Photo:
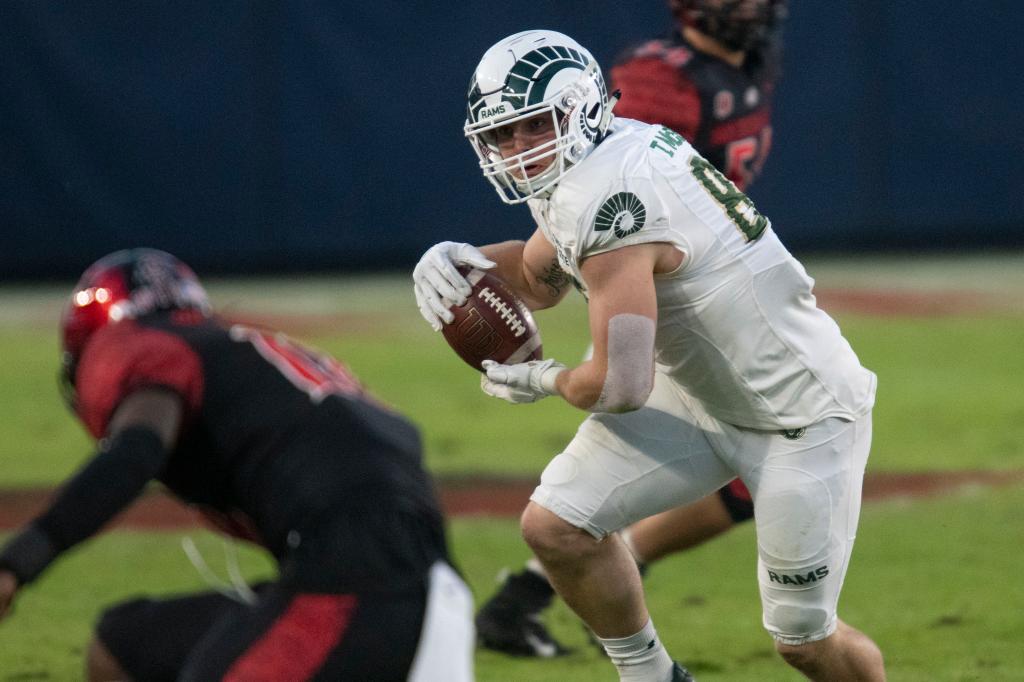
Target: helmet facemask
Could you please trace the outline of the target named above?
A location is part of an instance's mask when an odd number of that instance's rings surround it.
[[[536,49],[511,62],[512,68],[491,68],[490,81],[501,85],[488,92],[483,91],[482,73],[488,68],[488,57],[495,48],[484,57],[471,85],[467,120],[464,131],[478,157],[483,174],[493,185],[503,201],[511,204],[548,196],[563,176],[584,158],[603,137],[612,119],[612,108],[599,67],[589,54],[568,37],[548,31],[536,31],[511,37],[496,47],[520,36],[542,36],[533,43],[549,41],[549,45]],[[498,145],[496,131],[504,126],[515,124],[538,115],[550,115],[553,138],[518,154],[503,158]],[[531,177],[527,173],[527,166],[550,159],[549,166]]]
[[[784,11],[784,4],[776,0],[671,0],[670,5],[677,18],[685,25],[692,26],[702,33],[716,40],[730,50],[747,52],[763,43],[771,26],[779,11]],[[776,10],[777,5],[781,6],[782,10]]]
[[[549,190],[565,171],[566,167],[562,152],[566,145],[567,137],[564,130],[565,117],[553,106],[543,105],[497,123],[466,134],[478,156],[482,173],[508,203],[516,203]],[[520,153],[506,158],[502,157],[496,135],[497,130],[507,125],[511,125],[538,115],[545,115],[551,118],[552,138]],[[528,173],[528,166],[549,160],[546,168],[532,177]]]

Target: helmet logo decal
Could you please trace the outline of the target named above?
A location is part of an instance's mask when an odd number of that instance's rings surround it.
[[[595,102],[589,111],[584,111],[581,107],[578,114],[579,129],[582,134],[589,142],[593,143],[597,141],[600,133],[600,125],[602,121],[603,113],[603,108],[601,102]]]
[[[509,111],[505,102],[499,105],[491,107],[486,107],[480,110],[478,117],[478,120],[484,120],[495,116],[502,115]]]
[[[566,68],[584,70],[589,61],[577,51],[561,46],[545,46],[523,55],[511,69],[506,83],[504,99],[518,106],[535,104],[543,101],[549,83],[556,74]],[[517,102],[513,101],[521,98],[526,100]]]
[[[501,99],[511,105],[512,110],[543,102],[547,87],[554,76],[564,69],[569,68],[583,71],[589,62],[582,54],[575,50],[561,46],[545,46],[532,51],[519,58],[507,75]],[[497,107],[484,107],[484,98],[495,93],[484,94],[480,89],[475,75],[469,88],[469,120],[478,122],[497,115],[511,112],[507,110],[497,111]]]
[[[595,232],[602,232],[611,229],[619,239],[639,231],[644,227],[646,219],[646,210],[641,200],[633,192],[619,192],[608,198],[599,209],[595,217],[594,228]]]

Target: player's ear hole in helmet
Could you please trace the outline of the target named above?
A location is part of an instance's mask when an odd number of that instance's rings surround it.
[[[515,34],[500,41],[487,50],[474,72],[470,83],[464,132],[478,156],[482,172],[505,203],[519,203],[533,197],[545,196],[572,167],[582,161],[605,135],[611,122],[615,97],[610,98],[599,66],[590,53],[570,37],[554,31],[534,30]],[[509,146],[500,144],[503,138],[530,121],[545,121],[552,134],[521,152],[512,153]]]
[[[98,330],[110,324],[160,311],[191,309],[208,316],[212,310],[207,294],[192,269],[169,253],[151,248],[134,248],[111,253],[92,264],[79,279],[65,305],[60,321],[61,355],[60,384],[66,402],[73,411],[76,403],[75,377],[79,362],[88,342]]]

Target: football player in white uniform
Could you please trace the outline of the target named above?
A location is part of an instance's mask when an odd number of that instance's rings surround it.
[[[505,38],[485,53],[471,80],[466,134],[480,158],[481,169],[505,203],[527,202],[539,228],[526,242],[512,241],[480,247],[443,241],[426,252],[413,273],[421,314],[436,330],[452,318],[449,307],[463,302],[470,289],[455,264],[490,267],[534,309],[552,307],[574,283],[587,298],[594,356],[573,369],[551,359],[513,365],[488,364],[481,386],[486,393],[518,404],[556,395],[590,413],[567,448],[550,462],[522,517],[523,534],[559,594],[595,633],[624,680],[661,682],[691,679],[661,646],[646,608],[636,563],[616,533],[639,519],[699,499],[739,476],[753,494],[758,542],[758,575],[765,625],[785,661],[814,680],[883,680],[882,654],[867,636],[838,619],[837,605],[859,518],[862,481],[870,444],[875,375],[862,366],[833,320],[815,306],[811,280],[744,194],[670,129],[612,117],[615,96],[609,97],[598,65],[587,50],[567,36],[552,31],[528,31]]]

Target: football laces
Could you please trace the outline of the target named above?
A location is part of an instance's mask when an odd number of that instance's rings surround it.
[[[506,303],[488,287],[484,287],[480,292],[479,297],[488,303],[489,306],[497,312],[517,338],[526,332],[526,327],[519,318],[514,309]]]

